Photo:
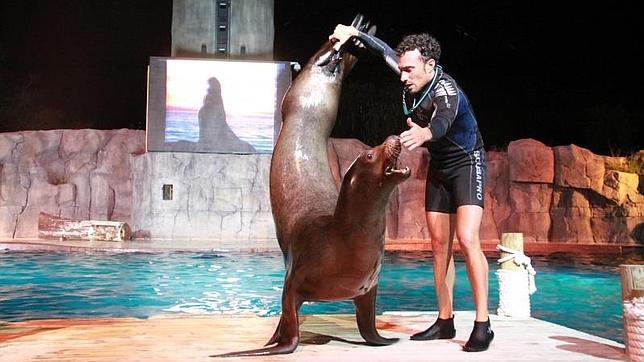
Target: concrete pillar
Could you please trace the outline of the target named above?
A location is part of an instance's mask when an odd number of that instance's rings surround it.
[[[232,57],[250,57],[256,59],[263,59],[272,60],[273,56],[274,28],[274,0],[231,0],[231,22],[230,53]]]
[[[274,0],[173,0],[172,38],[172,56],[187,57],[216,57],[238,59],[272,60],[273,54],[274,28]]]

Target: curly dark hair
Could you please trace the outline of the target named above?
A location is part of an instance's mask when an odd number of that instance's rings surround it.
[[[418,34],[412,34],[404,36],[400,43],[397,46],[395,50],[399,56],[408,51],[412,51],[418,49],[422,57],[425,62],[431,59],[435,59],[436,63],[440,60],[441,48],[437,39],[433,36],[427,33],[422,33]]]

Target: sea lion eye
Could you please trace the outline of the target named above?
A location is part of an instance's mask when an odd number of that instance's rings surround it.
[[[365,156],[367,156],[367,158],[371,160],[373,158],[373,154],[371,153],[369,153]]]

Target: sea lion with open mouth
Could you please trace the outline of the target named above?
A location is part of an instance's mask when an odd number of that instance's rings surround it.
[[[355,306],[359,332],[369,345],[390,345],[399,339],[381,337],[375,327],[375,305],[379,275],[384,254],[385,209],[390,196],[397,185],[409,177],[410,168],[398,169],[396,163],[402,147],[398,136],[391,136],[381,145],[362,152],[348,168],[338,192],[330,170],[327,151],[327,142],[336,119],[342,81],[357,59],[342,48],[335,50],[332,43],[326,43],[310,60],[292,84],[282,102],[283,124],[272,156],[270,176],[270,195],[278,242],[285,258],[286,272],[282,297],[282,314],[274,334],[263,348],[223,354],[215,357],[250,356],[292,353],[299,343],[299,309],[304,301],[332,301],[352,299]],[[358,14],[352,25],[364,31],[369,27]],[[375,26],[367,30],[374,34]]]

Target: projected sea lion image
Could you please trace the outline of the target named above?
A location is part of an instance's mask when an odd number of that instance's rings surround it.
[[[219,81],[215,76],[208,79],[208,85],[207,93],[203,101],[203,105],[199,110],[198,114],[199,126],[199,145],[195,148],[199,149],[210,150],[215,149],[226,150],[229,152],[253,153],[257,150],[249,143],[241,139],[235,134],[226,121],[226,115],[223,102],[221,85]]]
[[[392,344],[399,339],[382,337],[375,328],[375,305],[380,271],[384,254],[385,210],[390,195],[397,185],[410,176],[409,168],[398,169],[396,164],[401,148],[398,136],[391,136],[382,144],[359,155],[345,173],[339,192],[331,174],[327,152],[327,142],[336,119],[342,82],[357,59],[343,48],[336,49],[328,41],[308,62],[292,84],[282,102],[283,124],[272,156],[270,175],[270,195],[278,242],[285,258],[286,272],[282,297],[282,311],[278,326],[264,348],[223,354],[214,357],[249,356],[292,353],[299,344],[299,309],[304,301],[333,301],[351,299],[355,306],[359,332],[367,344],[377,346]],[[353,22],[356,27],[373,34],[376,28],[364,23],[362,15],[357,15]]]

